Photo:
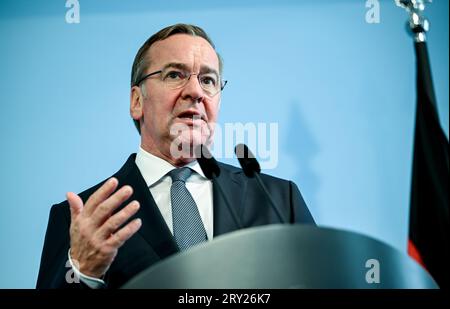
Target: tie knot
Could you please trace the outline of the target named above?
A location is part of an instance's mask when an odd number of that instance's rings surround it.
[[[187,179],[192,175],[192,171],[190,168],[184,167],[182,168],[176,168],[169,172],[169,176],[170,176],[173,182],[178,181],[186,182]]]

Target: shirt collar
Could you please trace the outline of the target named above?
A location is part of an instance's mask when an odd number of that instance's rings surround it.
[[[141,173],[148,187],[150,187],[160,180],[176,167],[171,164],[163,159],[156,156],[150,153],[139,147],[135,162]],[[200,166],[196,160],[185,165],[184,167],[188,167],[197,173],[195,173],[190,177],[194,179],[198,177],[203,180],[207,180]]]

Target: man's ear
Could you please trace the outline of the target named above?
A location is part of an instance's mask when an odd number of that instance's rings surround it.
[[[143,105],[144,97],[141,90],[139,86],[134,86],[131,88],[130,97],[130,114],[133,119],[138,121],[142,118],[143,114]]]

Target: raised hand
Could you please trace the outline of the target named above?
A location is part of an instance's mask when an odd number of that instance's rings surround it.
[[[71,248],[70,252],[72,261],[74,262],[82,274],[97,278],[101,278],[109,268],[117,254],[119,248],[133,235],[138,231],[142,224],[140,219],[136,219],[121,227],[125,222],[137,212],[140,206],[138,201],[132,201],[125,207],[113,215],[114,210],[127,200],[132,194],[133,190],[129,185],[124,186],[112,194],[118,186],[118,180],[115,178],[111,178],[90,196],[84,205],[80,197],[74,193],[68,192],[67,197],[70,207],[71,216],[70,237]]]

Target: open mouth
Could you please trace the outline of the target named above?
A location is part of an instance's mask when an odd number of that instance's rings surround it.
[[[181,113],[176,117],[181,119],[198,120],[203,120],[205,121],[204,117],[201,116],[198,112],[190,111],[186,111]]]

